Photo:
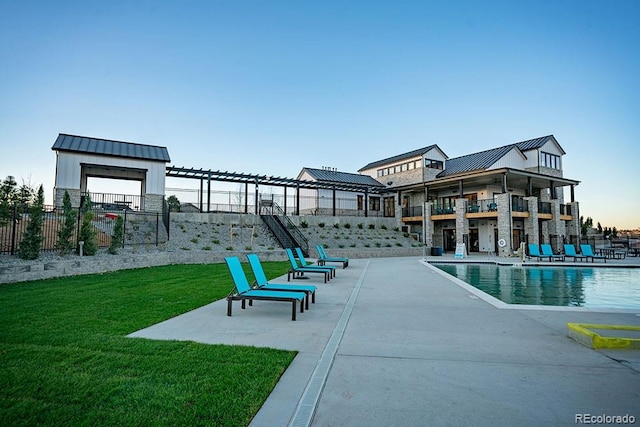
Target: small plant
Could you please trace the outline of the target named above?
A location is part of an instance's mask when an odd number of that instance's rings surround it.
[[[369,223],[368,228],[371,230],[375,229],[375,224],[370,224]]]
[[[321,228],[324,228],[325,227],[325,223],[324,222],[320,222],[319,224],[318,222],[318,226]]]
[[[87,211],[83,216],[81,227],[79,232],[78,241],[83,241],[83,255],[89,255],[87,256],[95,255],[98,249],[97,239],[96,234],[97,234],[92,224],[93,214],[91,211]]]
[[[303,228],[308,228],[308,223],[306,221],[302,220],[300,223],[300,227]]]
[[[351,244],[350,246],[351,248],[355,248],[356,246],[355,242],[354,244]]]
[[[385,247],[391,247],[392,245],[390,243],[386,243]]]
[[[406,232],[402,234],[404,235],[403,236],[406,238],[407,238],[411,235],[410,234]]]
[[[76,225],[76,220],[77,212],[72,207],[69,193],[65,190],[63,198],[63,213],[64,219],[63,226],[57,233],[58,240],[56,244],[56,248],[62,256],[67,255],[73,250],[74,245],[73,240],[73,236]]]
[[[220,240],[218,239],[212,239],[212,243],[218,245],[220,244]]]
[[[186,247],[181,247],[182,250],[188,251],[191,249]]]
[[[402,243],[398,242],[396,242],[395,245],[399,247],[401,247],[404,245]]]
[[[201,248],[203,249],[202,250],[208,251],[212,250],[212,247],[210,246],[205,246]]]
[[[335,234],[334,239],[339,240],[342,238],[338,235],[336,235]]]
[[[371,244],[367,243],[363,245],[365,246],[364,247],[368,248],[371,246],[369,245]]]
[[[198,238],[192,238],[190,241],[195,244],[198,244],[199,240]]]
[[[333,223],[333,227],[337,229],[341,228],[340,227],[339,223],[335,223],[334,225]]]
[[[341,244],[337,246],[340,248],[344,248],[344,246],[345,245]]]
[[[395,227],[394,230],[395,232],[399,232],[400,231],[399,227]]]
[[[376,242],[375,245],[378,249],[379,248],[381,247],[381,242]]]
[[[358,223],[357,225],[358,229],[363,229],[364,226],[363,223]]]
[[[384,230],[387,230],[387,226],[383,224],[380,228]]]
[[[274,247],[272,246],[270,246],[266,249],[270,250],[274,250]]]
[[[122,216],[118,215],[115,221],[113,232],[108,250],[108,253],[116,255],[118,248],[122,245],[124,232],[124,221]]]
[[[347,229],[350,229],[351,227],[350,223],[345,223],[343,227]]]
[[[227,251],[232,251],[234,250],[232,246],[229,246],[225,248]]]
[[[252,249],[252,247],[250,246],[245,246],[245,250],[247,251],[251,251]]]

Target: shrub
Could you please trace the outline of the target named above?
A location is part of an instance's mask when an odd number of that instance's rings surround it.
[[[63,198],[63,212],[64,220],[62,228],[58,231],[57,236],[56,248],[62,256],[70,254],[74,247],[73,238],[74,231],[76,227],[76,220],[77,212],[72,207],[69,193],[65,190]]]
[[[245,246],[245,250],[250,251],[252,250],[252,247],[250,246]]]
[[[359,229],[363,229],[363,225],[364,227],[363,223],[358,223],[357,226]]]
[[[371,230],[375,229],[375,224],[370,224],[369,223],[368,228]]]
[[[303,228],[308,228],[308,223],[306,221],[302,220],[300,223],[300,227]]]
[[[318,222],[318,226],[321,228],[324,228],[325,224],[324,222],[320,222],[319,224]]]
[[[341,244],[337,246],[340,248],[344,248],[344,246],[345,245]]]
[[[354,244],[351,244],[350,246],[351,248],[355,248],[356,246],[355,242]]]
[[[399,227],[394,227],[394,231],[397,232],[401,231],[400,230]]]
[[[365,246],[364,247],[368,248],[371,246],[369,245],[371,244],[367,243],[363,245]]]
[[[220,244],[220,240],[218,239],[212,239],[212,243],[217,245]]]
[[[42,243],[44,239],[43,232],[44,214],[43,210],[44,200],[44,194],[42,185],[40,185],[35,203],[30,207],[28,224],[18,248],[18,254],[21,259],[34,260],[39,257]]]
[[[376,242],[375,245],[378,249],[379,248],[381,247],[381,242]]]
[[[383,224],[380,228],[384,230],[387,230],[387,226]]]
[[[202,250],[208,251],[212,250],[212,247],[210,246],[205,246],[201,248],[203,249]]]
[[[228,251],[232,251],[234,250],[232,246],[227,246],[229,247],[226,247],[227,252]]]
[[[117,254],[117,249],[121,246],[123,242],[124,232],[124,220],[122,216],[118,215],[116,218],[110,243],[108,250],[108,253],[113,254]]]
[[[199,241],[199,239],[197,238],[192,238],[190,241],[195,244],[197,244]]]
[[[334,225],[333,223],[333,227],[337,229],[341,228],[340,227],[339,223],[335,223]]]
[[[78,240],[83,242],[83,255],[88,256],[95,255],[98,249],[97,238],[96,232],[94,228],[92,223],[93,217],[93,213],[90,211],[86,211],[83,216],[80,230]],[[79,252],[79,244],[78,246],[78,254]]]
[[[399,247],[401,247],[404,245],[402,243],[398,242],[396,242],[395,245]]]
[[[344,226],[344,228],[348,229],[352,228],[351,227],[350,223],[345,223]]]

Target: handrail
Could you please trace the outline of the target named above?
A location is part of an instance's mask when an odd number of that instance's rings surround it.
[[[306,237],[285,213],[281,207],[274,201],[268,206],[261,206],[270,213],[267,215],[261,214],[261,218],[269,227],[283,247],[296,246],[300,248],[306,256],[308,255],[309,245]],[[274,219],[274,222],[270,222],[265,218],[270,218]],[[278,231],[274,230],[277,226]]]

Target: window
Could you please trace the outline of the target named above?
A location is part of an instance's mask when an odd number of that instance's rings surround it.
[[[549,153],[541,152],[540,155],[540,165],[548,168],[560,170],[561,166],[560,156]]]
[[[383,216],[387,217],[391,217],[395,216],[395,197],[391,196],[392,197],[385,197],[384,200],[384,209]]]
[[[369,200],[369,209],[372,211],[379,211],[380,209],[380,198],[378,197],[371,197]]]
[[[442,170],[443,168],[443,162],[438,160],[429,159],[425,158],[425,167],[434,169],[438,169]]]
[[[363,210],[363,195],[357,195],[357,210]]]

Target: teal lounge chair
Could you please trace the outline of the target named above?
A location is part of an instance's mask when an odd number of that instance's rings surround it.
[[[590,245],[586,244],[581,244],[580,246],[582,254],[588,258],[591,258],[591,262],[594,262],[595,259],[602,259],[606,264],[606,257],[602,255],[596,255],[593,251]]]
[[[300,267],[297,262],[290,248],[285,248],[288,258],[290,262],[291,266],[287,274],[287,280],[290,281],[292,276],[295,280],[296,276],[301,276],[305,273],[322,273],[324,276],[324,284],[330,279],[332,273],[331,270],[326,268],[324,269],[318,266],[313,268],[309,267]]]
[[[541,244],[540,247],[541,247],[542,255],[546,257],[547,256],[549,256],[551,261],[556,260],[563,261],[564,263],[565,259],[565,255],[558,255],[554,254],[552,248],[550,244]]]
[[[237,292],[227,296],[228,305],[227,310],[227,316],[232,316],[232,302],[239,299],[242,303],[242,309],[245,309],[245,300],[251,305],[253,300],[277,301],[292,302],[292,320],[296,321],[296,304],[300,301],[300,312],[304,313],[304,300],[307,295],[303,292],[288,292],[264,290],[256,290],[251,288],[238,258],[236,257],[226,257],[225,261],[228,267],[235,285]]]
[[[544,258],[548,258],[551,263],[551,257],[547,255],[544,255],[540,253],[539,246],[536,244],[528,244],[529,252],[529,257],[534,257],[538,258],[538,261],[540,261]]]
[[[336,271],[337,268],[335,266],[325,265],[321,266],[317,265],[311,265],[313,264],[307,262],[302,251],[299,247],[296,247],[295,249],[298,261],[300,262],[301,267],[315,268],[330,269],[331,271],[332,277],[335,277]]]
[[[565,256],[568,257],[573,257],[574,262],[578,260],[582,261],[583,260],[587,260],[587,257],[576,253],[574,245],[570,244],[564,244],[564,248]]]
[[[285,284],[269,283],[267,279],[258,256],[255,254],[248,254],[247,257],[256,280],[256,289],[260,290],[283,291],[297,291],[306,293],[305,309],[309,309],[309,297],[311,297],[313,303],[315,303],[315,295],[317,287],[314,285],[303,285]]]
[[[319,257],[318,262],[319,265],[325,265],[326,262],[331,262],[342,263],[344,268],[348,267],[349,263],[349,258],[339,257],[329,257],[326,252],[322,245],[315,245]]]

